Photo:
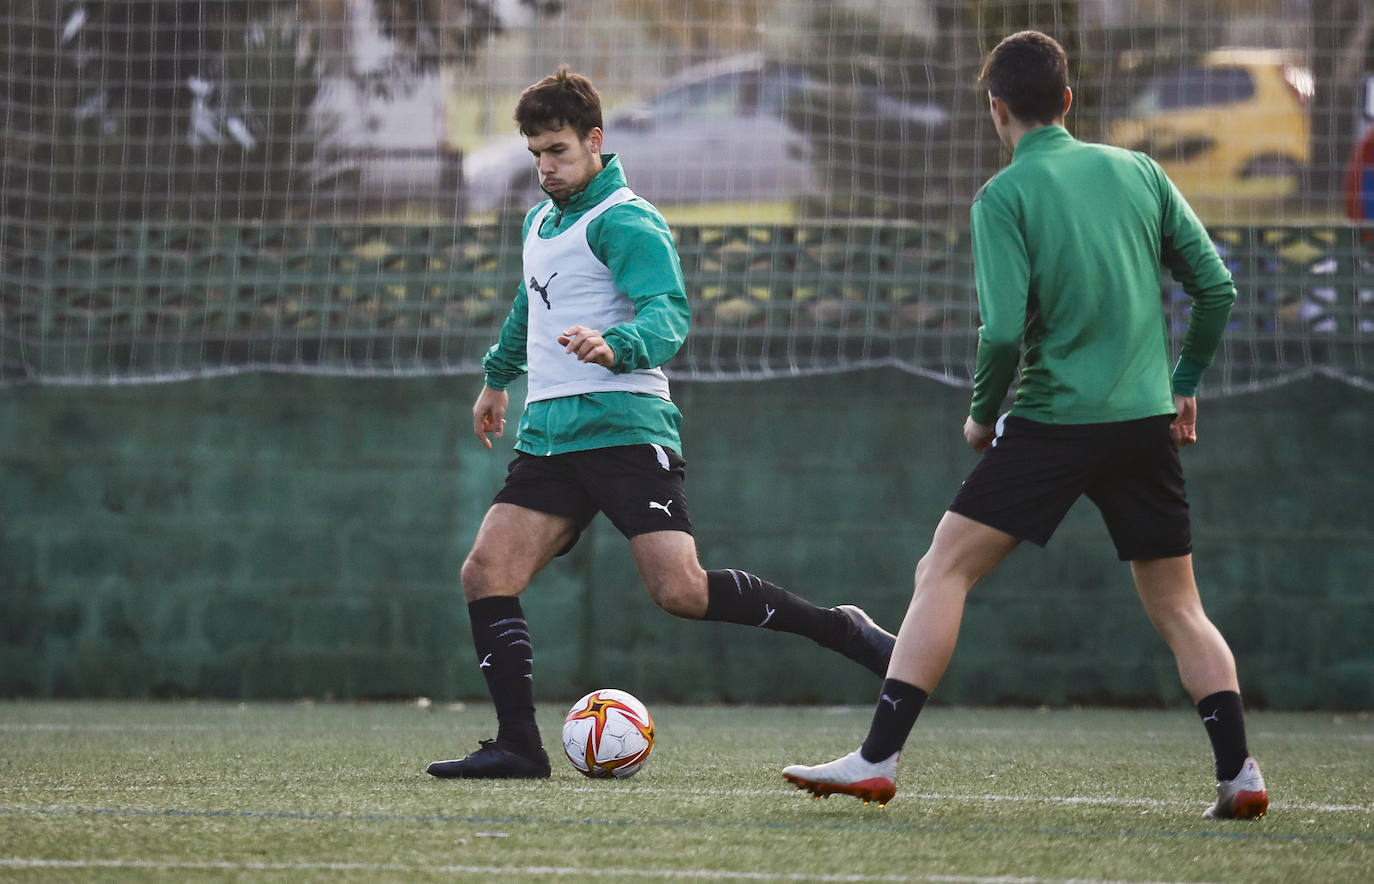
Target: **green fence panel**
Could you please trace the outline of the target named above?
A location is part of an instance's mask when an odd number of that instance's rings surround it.
[[[460,565],[504,473],[511,439],[489,453],[471,436],[470,413],[477,377],[370,379],[255,373],[170,384],[103,387],[29,385],[0,390],[0,696],[398,697],[482,698],[460,586]],[[675,382],[674,394],[684,413],[689,492],[703,565],[744,568],[825,605],[855,601],[895,628],[909,600],[913,570],[943,509],[975,459],[960,437],[968,391],[891,368],[747,382]],[[1232,642],[1249,702],[1278,708],[1374,708],[1374,516],[1369,393],[1329,379],[1313,378],[1260,392],[1201,401],[1200,444],[1186,449],[1199,579],[1209,611]],[[569,700],[596,686],[616,685],[650,698],[734,702],[871,703],[877,682],[866,671],[799,638],[735,626],[681,622],[655,609],[642,588],[623,537],[599,519],[576,548],[540,574],[524,597],[536,646],[536,691],[541,700]],[[1080,501],[1045,551],[1024,547],[973,592],[958,652],[936,700],[963,703],[1185,703],[1168,651],[1148,624],[1093,507]]]

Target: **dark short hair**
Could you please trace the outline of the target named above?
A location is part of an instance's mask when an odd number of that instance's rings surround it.
[[[528,136],[567,125],[573,128],[580,139],[585,139],[593,128],[602,128],[601,98],[589,79],[570,70],[567,65],[561,65],[555,73],[526,88],[518,100],[514,116],[521,134]]]
[[[1030,124],[1049,124],[1061,117],[1064,109],[1064,94],[1068,84],[1068,66],[1066,53],[1059,43],[1047,35],[1037,31],[1025,30],[1006,37],[988,54],[979,76],[991,95],[1003,101],[1012,115],[1022,122]]]

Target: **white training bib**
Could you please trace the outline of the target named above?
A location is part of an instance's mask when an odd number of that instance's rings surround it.
[[[621,187],[583,214],[572,226],[547,240],[537,233],[554,204],[550,201],[534,218],[523,245],[523,269],[528,298],[527,347],[528,385],[527,402],[594,392],[639,392],[670,399],[668,380],[660,368],[642,369],[617,374],[597,364],[581,362],[557,341],[559,334],[575,324],[603,331],[632,320],[635,315],[633,301],[617,290],[610,270],[593,253],[587,240],[588,225],[607,210],[636,196],[628,187]]]

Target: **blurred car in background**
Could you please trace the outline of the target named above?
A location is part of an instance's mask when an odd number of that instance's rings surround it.
[[[1355,221],[1374,221],[1374,128],[1369,128],[1354,147],[1346,169],[1344,186],[1345,204],[1348,217]]]
[[[1136,93],[1122,115],[1108,126],[1109,142],[1145,152],[1158,161],[1185,196],[1201,211],[1214,204],[1252,205],[1257,201],[1278,201],[1301,193],[1311,150],[1308,106],[1313,92],[1313,76],[1294,54],[1271,49],[1221,48],[1153,74]]]
[[[1347,165],[1344,184],[1345,204],[1348,217],[1355,221],[1374,221],[1374,75],[1364,78],[1360,117],[1360,128]]]
[[[918,152],[943,137],[949,114],[935,103],[905,101],[853,76],[844,84],[828,81],[804,67],[751,54],[731,57],[683,71],[655,92],[606,117],[603,152],[619,154],[632,189],[664,210],[683,206],[715,207],[724,220],[757,219],[760,213],[778,221],[795,212],[796,201],[842,187],[864,186],[845,179],[845,170],[868,165],[861,154],[878,140],[907,146],[913,169],[925,173],[930,163]],[[544,198],[524,136],[497,139],[467,155],[464,164],[465,209],[470,213],[522,211]]]

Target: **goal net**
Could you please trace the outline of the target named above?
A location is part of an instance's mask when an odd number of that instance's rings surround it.
[[[674,228],[694,309],[693,336],[668,368],[675,377],[733,379],[894,366],[961,385],[970,379],[978,321],[967,225],[972,194],[1005,163],[976,80],[984,53],[1003,35],[1028,26],[1050,32],[1068,49],[1076,104],[1068,124],[1078,137],[1141,149],[1160,161],[1210,228],[1241,292],[1209,389],[1233,393],[1316,373],[1374,387],[1374,221],[1374,90],[1374,6],[1360,0],[969,2],[965,0],[300,0],[11,0],[1,8],[0,97],[0,384],[150,382],[256,370],[388,376],[475,372],[509,309],[520,275],[520,219],[542,195],[510,114],[521,89],[565,63],[596,82],[606,110],[605,150],[620,154],[633,189],[660,207]],[[1187,323],[1187,297],[1164,275],[1160,293],[1175,342]]]

